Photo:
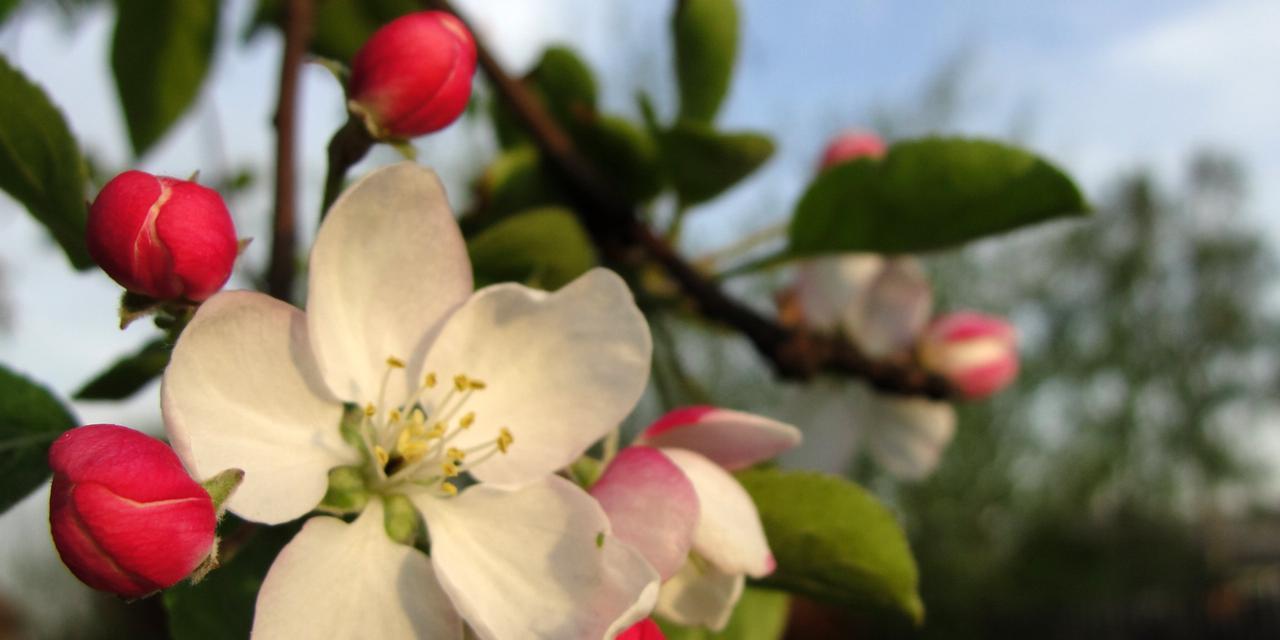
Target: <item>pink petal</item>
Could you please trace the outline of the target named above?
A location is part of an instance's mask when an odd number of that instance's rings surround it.
[[[774,457],[798,445],[801,439],[801,433],[793,426],[754,414],[707,406],[698,406],[674,410],[653,423],[637,440],[637,444],[666,448],[681,448],[697,452],[728,470],[737,470]]]
[[[665,580],[675,574],[684,562],[692,545],[700,514],[697,495],[689,479],[667,456],[655,449],[642,446],[633,446],[625,449],[616,456],[590,491],[605,511],[617,537],[637,549]]]

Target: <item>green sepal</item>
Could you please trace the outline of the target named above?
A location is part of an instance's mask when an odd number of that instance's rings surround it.
[[[347,444],[361,453],[365,462],[369,462],[368,453],[365,448],[364,440],[361,434],[361,429],[365,417],[363,408],[351,403],[346,403],[339,427],[341,437]]]
[[[209,479],[200,483],[211,499],[220,520],[225,510],[225,504],[241,484],[246,473],[242,470],[233,468],[225,470]]]
[[[588,456],[582,456],[568,467],[572,480],[584,489],[588,489],[597,482],[603,470],[601,461],[595,458]]]
[[[329,483],[327,491],[318,508],[322,511],[338,514],[358,513],[364,509],[370,497],[365,481],[364,467],[353,465],[337,467],[329,471]]]
[[[401,494],[392,494],[383,496],[384,518],[384,526],[388,536],[396,542],[407,545],[412,545],[421,530],[421,518],[416,508],[408,498]]]

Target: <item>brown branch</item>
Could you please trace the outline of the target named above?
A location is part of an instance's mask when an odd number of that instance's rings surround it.
[[[296,183],[297,179],[296,154],[298,86],[301,65],[313,30],[313,0],[289,0],[287,5],[278,104],[274,119],[277,134],[276,145],[274,212],[270,260],[267,278],[268,293],[283,300],[291,300],[296,258]]]
[[[860,378],[877,390],[895,394],[947,399],[957,397],[945,380],[909,363],[885,362],[870,359],[845,340],[784,326],[727,295],[719,286],[694,267],[643,222],[632,204],[618,198],[616,189],[577,152],[569,136],[522,83],[506,73],[477,34],[478,62],[502,101],[527,130],[561,184],[580,219],[608,262],[635,266],[638,254],[659,264],[705,317],[731,327],[744,335],[782,378],[807,380],[824,371]],[[427,5],[460,16],[447,0],[426,0]]]

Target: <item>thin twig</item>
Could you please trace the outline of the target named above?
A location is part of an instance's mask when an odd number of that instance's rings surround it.
[[[268,293],[282,300],[290,300],[295,271],[296,249],[296,168],[297,104],[300,69],[313,29],[313,0],[289,0],[287,6],[277,111],[274,120],[277,135],[276,142],[275,191],[271,254],[267,278]]]
[[[679,255],[670,244],[642,222],[633,205],[617,197],[617,192],[601,174],[577,152],[571,139],[525,86],[506,72],[478,34],[476,40],[479,64],[494,87],[499,98],[527,130],[555,176],[559,179],[574,209],[604,257],[614,264],[636,266],[638,254],[659,264],[704,317],[729,326],[745,336],[781,377],[805,380],[827,371],[861,379],[874,388],[887,393],[945,399],[956,397],[945,380],[909,363],[872,361],[846,340],[782,325],[727,295],[718,285]],[[448,0],[424,0],[427,6],[459,15]]]

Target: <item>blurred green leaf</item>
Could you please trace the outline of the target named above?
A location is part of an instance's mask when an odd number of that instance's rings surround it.
[[[749,587],[744,590],[726,627],[721,632],[713,632],[706,629],[683,627],[659,618],[655,618],[668,640],[776,640],[782,637],[786,627],[790,599],[786,593],[762,588]]]
[[[594,76],[590,68],[577,53],[566,47],[554,46],[547,49],[526,80],[531,83],[544,100],[548,109],[557,120],[568,126],[584,118],[590,118],[596,111],[598,89]]]
[[[602,172],[618,190],[621,195],[631,201],[639,202],[648,200],[657,195],[662,185],[657,142],[645,131],[621,117],[601,115],[588,125],[584,126],[577,138],[582,151]]]
[[[659,139],[665,171],[683,204],[690,205],[713,199],[755,171],[771,157],[775,148],[772,140],[764,135],[753,133],[721,133],[702,123],[684,120],[662,133]]]
[[[162,373],[169,360],[171,347],[164,339],[156,339],[147,343],[137,352],[119,359],[106,370],[96,376],[74,394],[76,400],[121,400],[129,397],[144,387]]]
[[[886,507],[865,490],[840,477],[811,472],[792,472],[775,469],[751,469],[736,475],[755,501],[778,569],[761,582],[764,586],[786,590],[858,610],[891,614],[918,624],[923,620],[924,608],[917,591],[917,569],[902,528]]]
[[[323,0],[316,3],[315,28],[309,49],[317,55],[349,64],[357,51],[375,30],[388,22],[404,14],[422,10],[421,2],[414,0]],[[284,22],[285,0],[260,0],[256,13],[245,34],[247,40],[266,27],[279,28]]]
[[[22,0],[0,0],[0,23],[3,23],[20,4]]]
[[[506,281],[515,281],[550,290],[557,289],[596,265],[598,261],[589,239],[579,223],[570,211],[559,208],[543,208],[520,213],[491,226],[470,240],[468,245],[476,275],[477,285]]]
[[[800,201],[790,226],[790,252],[796,256],[859,251],[890,253],[916,252],[943,248],[1061,216],[1084,213],[1088,208],[1075,184],[1061,170],[1029,152],[990,141],[947,138],[931,138],[895,144],[882,161],[864,159],[837,165],[816,178]]]
[[[487,218],[496,218],[527,209],[549,205],[560,201],[560,197],[542,166],[538,151],[531,146],[522,145],[501,153],[497,159],[487,167],[480,179],[479,190],[482,199],[481,206]]]
[[[182,583],[165,591],[162,599],[167,612],[169,633],[174,640],[241,640],[250,636],[257,593],[270,566],[280,551],[299,531],[301,520],[274,527],[258,527],[247,545],[198,584]],[[246,523],[228,515],[220,529],[225,532],[239,533]],[[223,537],[232,537],[224,532]]]
[[[117,20],[112,45],[112,68],[135,155],[140,156],[150,149],[192,105],[198,95],[209,68],[216,42],[221,4],[218,0],[116,0]]]
[[[84,269],[93,265],[87,251],[84,238],[87,215],[85,200],[86,170],[75,141],[62,115],[42,90],[0,56],[0,187],[27,208],[34,218],[47,228],[75,268]]]
[[[5,368],[0,365],[0,513],[6,511],[46,480],[50,473],[47,460],[49,446],[62,433],[76,424],[76,420],[66,407],[45,388]]]
[[[680,92],[679,118],[711,123],[728,91],[736,55],[738,39],[738,13],[735,0],[679,0],[673,19],[676,70]]]

